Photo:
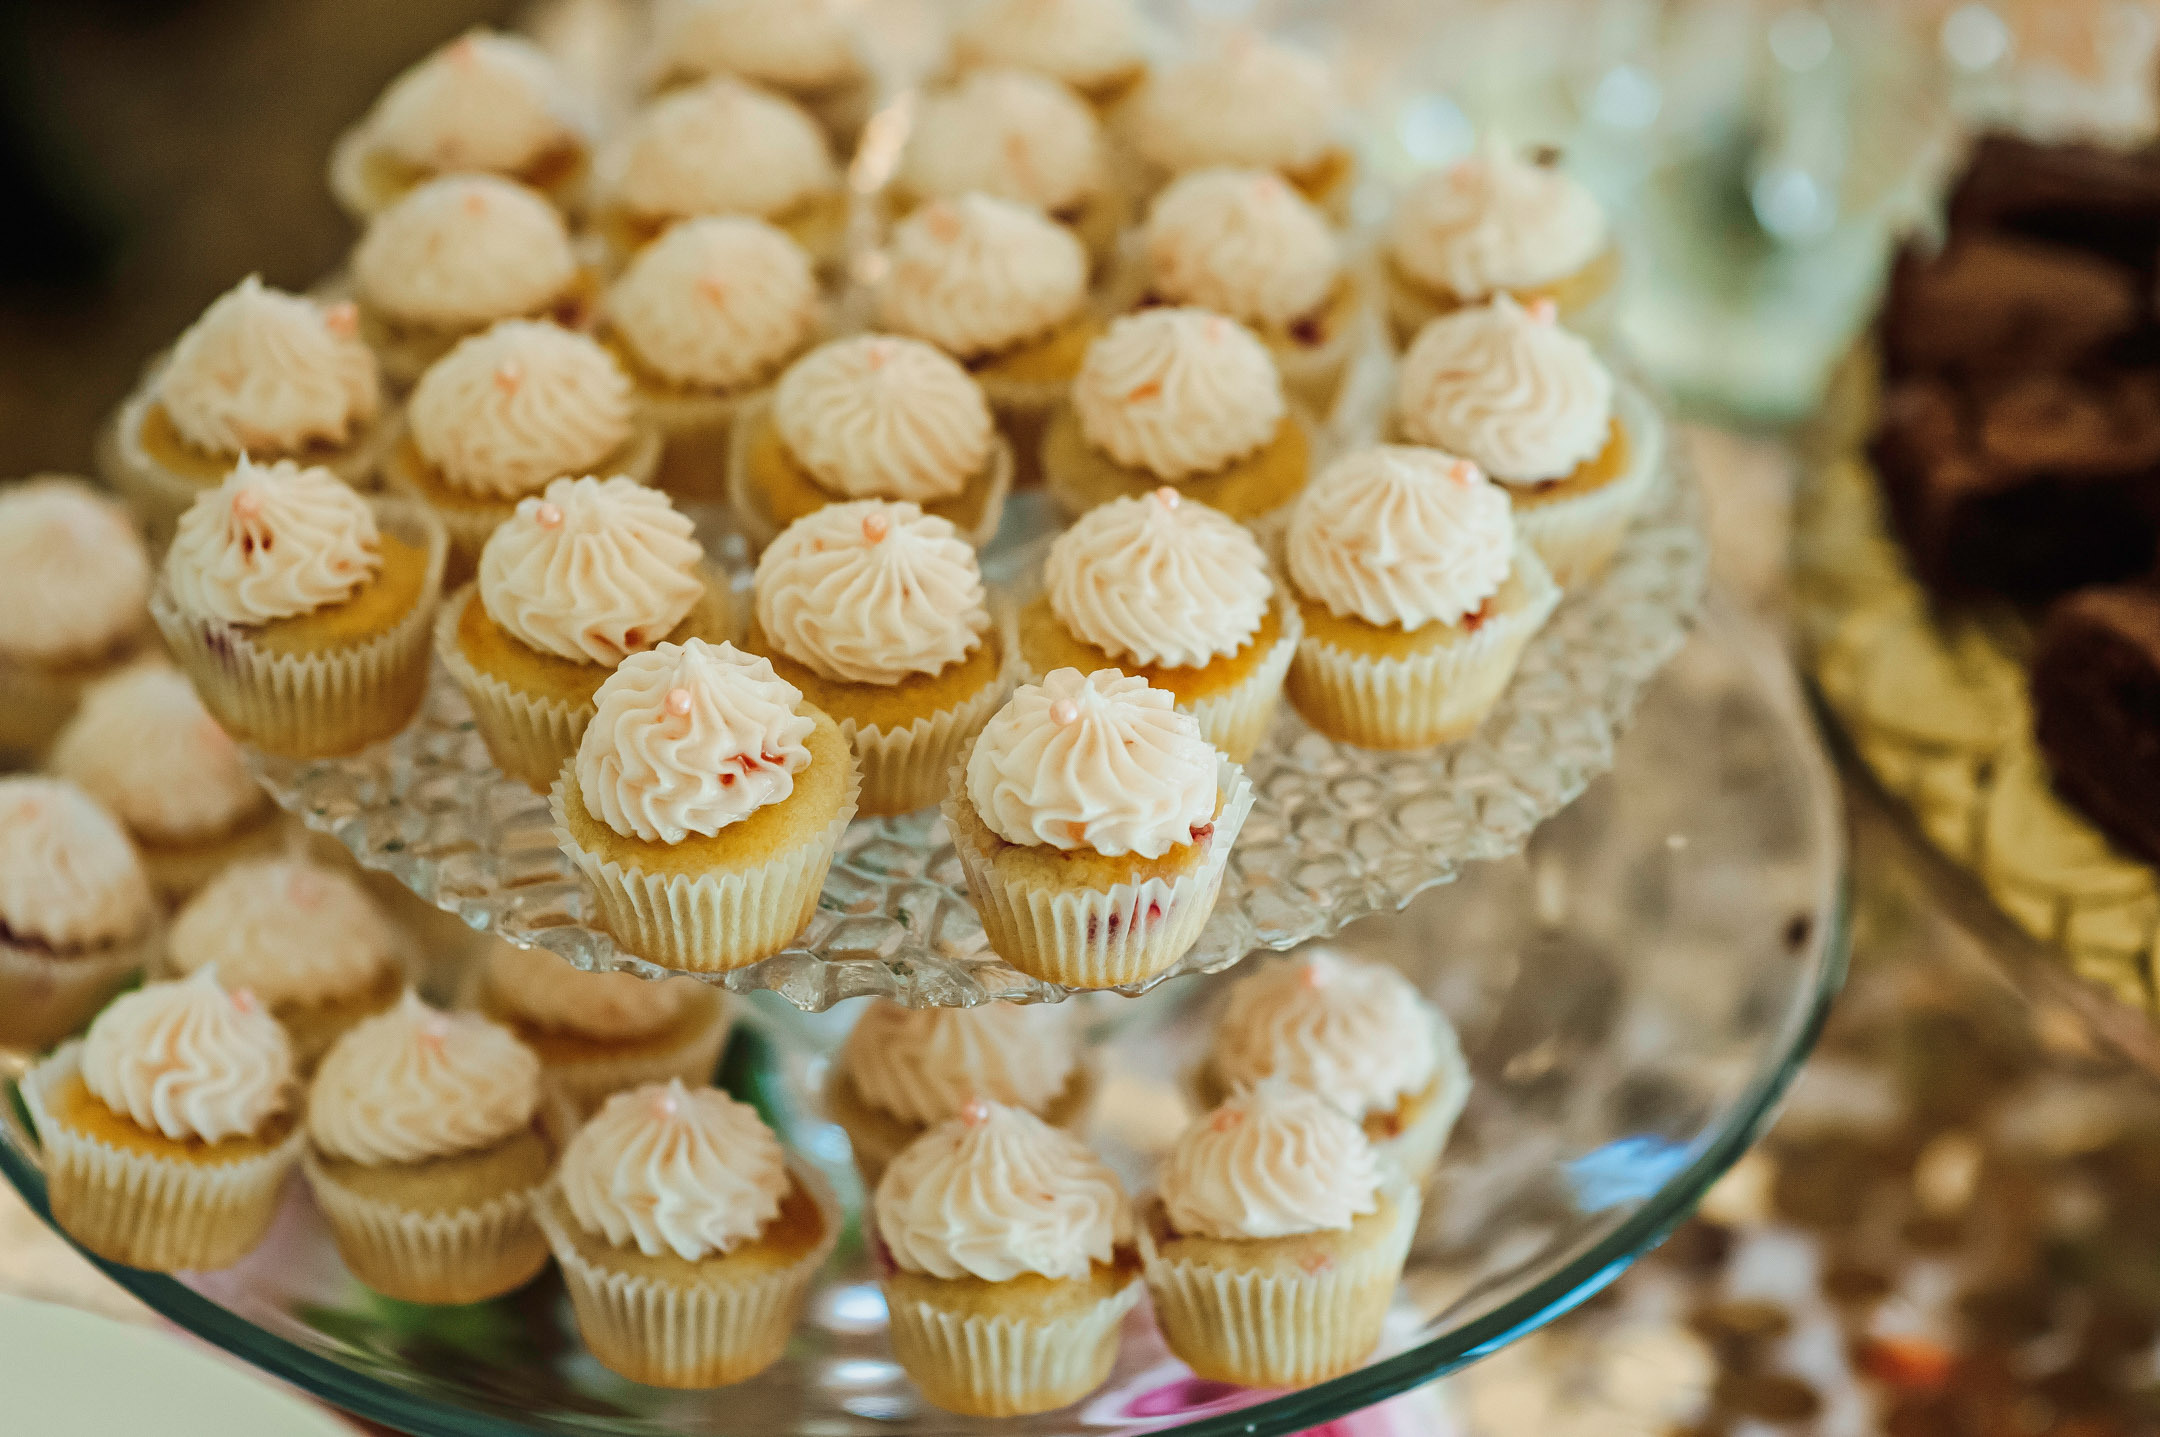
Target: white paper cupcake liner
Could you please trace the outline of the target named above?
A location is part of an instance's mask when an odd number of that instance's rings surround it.
[[[231,1162],[194,1161],[122,1149],[69,1127],[55,1111],[55,1099],[79,1071],[80,1044],[69,1042],[31,1070],[19,1087],[42,1146],[49,1201],[55,1221],[85,1248],[112,1262],[157,1271],[209,1270],[231,1265],[259,1244],[273,1219],[284,1183],[305,1144],[304,1126],[296,1122],[291,1133],[274,1148]]]
[[[1516,530],[1534,548],[1564,592],[1594,582],[1610,564],[1636,514],[1643,508],[1661,471],[1665,436],[1662,417],[1637,389],[1623,383],[1615,387],[1615,413],[1631,444],[1628,467],[1611,481],[1596,488],[1549,503],[1514,507]]]
[[[79,1032],[122,987],[157,964],[163,947],[163,926],[154,922],[133,938],[66,955],[0,938],[0,1047],[41,1051]]]
[[[868,817],[908,814],[941,802],[949,790],[952,769],[961,752],[1004,701],[1019,680],[1022,666],[1009,612],[993,598],[993,623],[1004,653],[1000,670],[988,686],[955,707],[922,717],[905,728],[858,727],[852,717],[837,720],[854,751],[862,782],[861,815]]]
[[[591,700],[574,705],[558,698],[527,694],[476,667],[464,656],[457,638],[461,616],[476,587],[470,582],[453,592],[440,608],[434,632],[434,651],[468,701],[476,727],[499,769],[538,792],[546,792],[575,753],[584,730],[596,710]]]
[[[931,1403],[952,1412],[979,1417],[1007,1417],[1051,1411],[1082,1399],[1105,1381],[1116,1359],[1121,1322],[1138,1300],[1143,1285],[1137,1280],[1086,1310],[1043,1319],[947,1310],[920,1299],[896,1300],[888,1284],[890,1340],[894,1356]]]

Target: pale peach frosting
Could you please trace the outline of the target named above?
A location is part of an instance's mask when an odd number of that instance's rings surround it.
[[[1578,272],[1599,256],[1609,241],[1604,210],[1586,188],[1555,166],[1531,162],[1501,139],[1489,135],[1475,154],[1446,169],[1426,173],[1413,182],[1401,200],[1386,239],[1389,254],[1407,275],[1429,286],[1462,297],[1477,298],[1499,291],[1547,284]]]
[[[586,807],[618,835],[667,844],[679,843],[692,834],[709,836],[792,794],[795,775],[812,761],[806,744],[815,722],[801,711],[801,692],[777,676],[768,659],[744,653],[730,644],[692,639],[681,645],[666,643],[624,659],[596,693],[597,712],[588,725],[575,762],[575,778]]]
[[[904,1122],[929,1125],[954,1117],[973,1097],[1041,1113],[1067,1091],[1081,1060],[1077,1027],[1059,1005],[986,1004],[978,1007],[912,1009],[884,1000],[873,1000],[849,1035],[838,1059],[841,1069],[863,1102]]]
[[[1175,708],[1173,695],[1109,668],[1085,676],[1070,668],[1052,671],[1039,685],[1023,685],[987,723],[969,757],[965,776],[968,797],[991,830],[1013,844],[1155,859],[1212,826],[1218,796],[1217,757],[1190,715]]]
[[[961,54],[971,62],[1010,66],[1037,71],[1083,89],[1105,84],[1135,71],[1145,61],[1141,20],[1133,0],[988,0],[974,8],[960,26],[955,42]]]
[[[1245,322],[1285,327],[1314,313],[1327,301],[1343,271],[1340,244],[1320,213],[1273,170],[1223,167],[1193,171],[1176,179],[1155,198],[1143,234],[1152,291],[1170,302],[1215,310]]]
[[[1326,66],[1315,56],[1242,31],[1215,50],[1157,71],[1134,97],[1127,134],[1146,159],[1174,173],[1214,165],[1244,165],[1298,171],[1316,164],[1338,140],[1341,105]]]
[[[421,456],[455,489],[483,498],[514,499],[536,491],[556,477],[593,472],[630,440],[635,429],[632,384],[613,355],[594,340],[548,321],[506,320],[461,341],[422,375],[411,396],[407,416],[412,439]]]
[[[188,900],[177,915],[169,936],[168,958],[175,971],[189,973],[214,967],[227,987],[250,989],[266,1003],[302,1005],[341,998],[367,990],[401,965],[406,941],[359,884],[345,874],[296,856],[234,862]]]
[[[924,514],[913,503],[870,500],[828,505],[791,524],[762,554],[755,575],[755,610],[760,631],[783,653],[831,680],[889,685],[918,674],[934,674],[965,658],[982,640],[991,623],[975,551],[947,519]]]
[[[1003,1283],[1031,1273],[1054,1279],[1087,1278],[1094,1263],[1108,1262],[1132,1230],[1129,1203],[1116,1175],[1078,1139],[1050,1126],[1025,1109],[974,1099],[964,1104],[959,1115],[927,1131],[894,1158],[877,1187],[873,1210],[879,1235],[898,1269],[948,1280],[970,1278]]]
[[[171,1140],[211,1143],[254,1136],[292,1104],[295,1096],[295,1065],[287,1033],[257,1000],[243,989],[228,991],[208,968],[187,979],[153,984],[117,998],[92,1022],[80,1051],[80,1074],[87,1089],[112,1112]]]
[[[225,833],[265,809],[267,798],[246,769],[239,748],[208,713],[187,676],[162,662],[133,665],[87,688],[76,713],[56,741],[50,760],[53,771],[78,783],[124,822],[131,832],[150,841],[181,842]]]
[[[809,340],[818,321],[818,290],[811,259],[791,237],[764,221],[744,216],[706,216],[679,222],[637,254],[606,296],[607,321],[642,366],[670,384],[703,390],[732,390],[762,381]]]
[[[408,990],[394,1007],[359,1023],[336,1042],[317,1071],[310,1096],[307,1125],[314,1145],[327,1156],[371,1167],[420,1163],[491,1147],[531,1125],[541,1102],[541,1068],[538,1058],[503,1026],[474,1013],[437,1011]]]
[[[1180,1235],[1229,1240],[1270,1239],[1350,1228],[1357,1217],[1375,1211],[1382,1178],[1378,1157],[1358,1123],[1325,1098],[1280,1079],[1267,1079],[1235,1092],[1212,1112],[1186,1127],[1164,1160],[1157,1180],[1168,1223]]]
[[[145,548],[125,510],[78,479],[47,476],[0,488],[0,656],[36,664],[62,664],[91,659],[109,652],[145,628],[152,572]]]
[[[1548,300],[1526,308],[1504,293],[1484,305],[1458,310],[1427,323],[1403,359],[1398,377],[1397,410],[1407,438],[1472,459],[1502,483],[1525,484],[1561,479],[1601,452],[1609,441],[1614,391],[1613,378],[1588,341],[1559,325]]]
[[[629,653],[661,640],[685,618],[704,595],[703,554],[689,517],[676,510],[665,494],[621,477],[556,479],[537,497],[526,497],[486,541],[478,567],[478,593],[486,614],[513,637],[536,650],[575,661],[612,666]]]
[[[988,465],[995,434],[994,419],[979,385],[957,362],[927,342],[891,335],[862,335],[826,343],[789,367],[777,384],[773,401],[773,422],[790,453],[824,489],[851,498],[884,498],[925,503],[957,495]]]
[[[1118,319],[1088,350],[1072,386],[1072,401],[1084,439],[1120,464],[1171,482],[1215,471],[1267,444],[1282,424],[1287,409],[1281,381],[1268,350],[1249,329],[1221,315],[1194,308],[1156,308]]]
[[[657,26],[664,65],[684,74],[730,73],[791,90],[818,91],[850,83],[863,75],[863,64],[857,42],[857,0],[672,0],[662,8]]]
[[[920,102],[895,181],[904,189],[924,200],[979,192],[1056,213],[1082,203],[1103,186],[1105,165],[1100,127],[1091,109],[1066,86],[1046,76],[1022,69],[983,68],[969,71],[953,87],[928,94]]]
[[[1277,1076],[1319,1095],[1355,1117],[1394,1109],[1402,1099],[1422,1092],[1432,1084],[1440,1062],[1433,1009],[1402,973],[1384,964],[1354,961],[1324,950],[1270,965],[1235,984],[1215,1030],[1209,1061],[1215,1077],[1231,1090]]]
[[[1087,296],[1088,259],[1080,241],[1069,231],[1026,206],[984,195],[967,195],[922,205],[894,229],[890,246],[890,270],[879,292],[880,318],[885,327],[924,339],[963,359],[995,354],[1047,333],[1078,314]]]
[[[252,274],[216,300],[180,338],[154,380],[156,396],[178,433],[197,449],[222,454],[292,454],[316,443],[343,445],[374,419],[380,402],[377,363],[359,332],[351,306],[324,306],[311,299],[269,288]]]
[[[440,48],[396,78],[377,101],[365,123],[374,144],[412,167],[438,172],[475,171],[515,174],[578,137],[570,117],[564,85],[547,53],[527,38],[475,28]]]
[[[455,174],[424,182],[371,220],[352,257],[353,276],[359,296],[370,307],[397,322],[443,329],[477,327],[501,318],[540,312],[561,298],[576,281],[578,264],[562,217],[542,197],[508,180],[486,174]]]
[[[81,949],[133,938],[156,921],[155,900],[137,855],[119,823],[75,784],[58,779],[17,776],[0,778],[0,942],[62,950]]]
[[[726,213],[777,216],[838,185],[839,176],[822,131],[801,108],[789,100],[732,79],[720,78],[662,96],[637,115],[619,145],[604,161],[603,189],[609,203],[633,214],[654,217]]]
[[[1224,514],[1166,487],[1149,496],[1119,498],[1091,509],[1053,542],[1044,568],[1044,590],[1053,614],[1070,633],[1117,658],[1147,665],[1192,668],[1238,651],[1252,638],[1267,614],[1274,590],[1264,555],[1249,531]]]
[[[289,459],[259,466],[244,457],[219,486],[200,495],[181,516],[164,564],[164,582],[175,603],[186,615],[251,626],[303,614],[345,601],[379,573],[383,563],[378,526],[368,502],[326,467],[303,467]]]
[[[775,1218],[793,1183],[780,1142],[752,1108],[711,1087],[689,1089],[678,1079],[613,1094],[567,1146],[556,1182],[568,1209],[582,1229],[616,1247],[693,1262],[728,1252],[756,1238]]]
[[[655,1034],[676,1020],[700,990],[694,979],[677,979],[655,982],[624,972],[586,972],[547,950],[522,948],[498,941],[490,946],[485,967],[488,991],[498,1008],[532,1027],[602,1041],[627,1041]]]
[[[1297,589],[1338,616],[1412,630],[1431,623],[1453,624],[1478,611],[1501,587],[1511,568],[1515,537],[1508,495],[1467,461],[1417,446],[1373,446],[1343,456],[1325,468],[1294,508],[1286,547],[1289,574]]]

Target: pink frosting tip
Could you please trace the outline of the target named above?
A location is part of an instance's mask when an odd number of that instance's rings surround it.
[[[235,1009],[243,1013],[253,1013],[258,1006],[256,997],[251,989],[242,988],[233,990],[230,994],[231,1001]]]
[[[256,517],[262,512],[263,500],[260,492],[254,489],[242,489],[235,494],[232,501],[232,509],[235,515],[244,519],[251,519]]]
[[[696,292],[704,299],[716,306],[724,305],[727,298],[727,288],[723,281],[716,277],[708,277],[698,280],[695,286]]]
[[[524,367],[515,360],[506,360],[495,368],[493,379],[496,386],[506,393],[514,393],[524,378]]]
[[[1175,510],[1181,502],[1181,496],[1178,490],[1171,486],[1166,485],[1159,487],[1153,491],[1153,497],[1167,509]]]
[[[323,315],[325,327],[332,333],[341,337],[350,337],[358,331],[358,309],[353,301],[340,301],[324,308]]]
[[[1466,484],[1473,482],[1478,476],[1477,466],[1468,460],[1457,460],[1450,466],[1449,477],[1456,482]]]
[[[862,530],[865,537],[871,543],[881,542],[890,531],[890,518],[884,513],[877,510],[864,514],[862,521]]]
[[[1550,297],[1541,297],[1532,301],[1527,310],[1529,317],[1536,323],[1550,325],[1557,321],[1557,305]]]
[[[693,696],[687,688],[677,687],[669,691],[664,701],[666,709],[669,713],[678,717],[685,717],[690,714],[693,704]]]
[[[1062,726],[1072,724],[1078,718],[1078,708],[1076,703],[1069,699],[1059,699],[1051,705],[1050,715],[1054,723]]]
[[[677,1115],[680,1110],[677,1087],[673,1083],[654,1092],[650,1105],[655,1115],[669,1117]]]
[[[553,529],[563,522],[563,512],[556,504],[543,502],[536,506],[533,515],[534,521],[542,528]]]
[[[978,1127],[987,1122],[990,1116],[989,1105],[980,1097],[973,1097],[964,1102],[959,1111],[960,1118],[967,1126]]]

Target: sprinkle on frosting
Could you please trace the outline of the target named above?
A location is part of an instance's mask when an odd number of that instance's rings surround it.
[[[609,292],[606,304],[610,324],[644,367],[670,383],[690,388],[728,390],[762,381],[808,340],[817,321],[817,286],[810,258],[792,238],[764,221],[744,216],[706,216],[677,223],[637,254]]]
[[[436,1011],[408,989],[395,1007],[360,1022],[337,1041],[318,1068],[310,1098],[308,1120],[313,1143],[327,1156],[371,1166],[420,1163],[491,1147],[530,1125],[540,1106],[539,1059],[502,1026],[475,1013]]]
[[[1393,1108],[1431,1085],[1439,1064],[1433,1008],[1401,973],[1385,964],[1355,961],[1321,949],[1296,959],[1273,962],[1235,984],[1216,1028],[1209,1060],[1216,1077],[1231,1090],[1277,1076],[1321,1096],[1356,1118]]]
[[[1172,482],[1215,471],[1267,444],[1284,420],[1286,405],[1279,375],[1265,346],[1245,327],[1216,313],[1190,308],[1157,308],[1120,318],[1090,347],[1072,386],[1072,400],[1084,438],[1118,463]]]
[[[408,418],[415,447],[450,486],[478,496],[510,500],[536,491],[556,477],[593,472],[632,439],[633,405],[630,381],[615,358],[598,342],[548,321],[506,320],[463,340],[422,375],[411,396]]]
[[[1198,667],[1243,648],[1264,621],[1274,591],[1263,553],[1249,531],[1222,513],[1165,488],[1150,496],[1119,498],[1091,509],[1053,542],[1045,567],[1044,587],[1052,612],[1070,633],[1122,660],[1181,668]]]
[[[169,936],[169,956],[173,969],[186,974],[214,966],[226,987],[252,990],[265,1004],[300,1005],[330,1001],[365,991],[400,964],[405,941],[359,884],[347,875],[296,856],[235,862],[194,895],[179,912]]]
[[[978,1007],[912,1009],[884,1000],[873,1000],[849,1035],[839,1057],[840,1067],[863,1102],[904,1122],[928,1125],[956,1116],[971,1098],[1023,1108],[1039,1115],[1067,1091],[1080,1060],[1078,1035],[1072,1020],[1059,1005],[986,1004]]]
[[[990,408],[978,384],[950,357],[924,341],[889,335],[863,335],[825,343],[789,368],[776,385],[772,419],[792,456],[827,490],[851,498],[885,498],[927,503],[957,495],[989,463],[995,432]]]
[[[1034,70],[1085,90],[1105,85],[1134,72],[1144,61],[1140,15],[1132,0],[991,0],[975,7],[963,22],[955,39],[962,55],[971,62]]]
[[[1157,1182],[1169,1224],[1179,1234],[1216,1239],[1267,1239],[1349,1228],[1358,1216],[1376,1211],[1381,1175],[1377,1156],[1359,1125],[1323,1097],[1278,1079],[1268,1079],[1235,1093],[1212,1112],[1188,1126],[1165,1159]]]
[[[529,39],[476,28],[445,45],[396,78],[376,103],[366,123],[376,145],[410,165],[433,172],[484,171],[514,174],[576,138],[566,115],[562,84],[547,53]]]
[[[89,686],[76,713],[55,742],[50,765],[57,774],[77,782],[145,841],[182,842],[225,834],[266,808],[267,798],[248,772],[237,745],[210,716],[187,677],[165,663],[141,663]]]
[[[223,455],[250,453],[265,457],[297,453],[312,444],[342,445],[374,419],[380,399],[376,360],[356,329],[338,322],[334,310],[305,297],[268,288],[252,274],[216,300],[178,340],[155,382],[157,398],[181,436],[197,449]]]
[[[1557,167],[1528,161],[1504,141],[1489,134],[1476,153],[1449,168],[1421,175],[1403,196],[1386,240],[1391,257],[1410,278],[1454,296],[1475,299],[1500,291],[1550,284],[1590,265],[1608,243],[1607,224],[1602,208],[1588,190]]]
[[[118,822],[75,784],[58,779],[18,776],[0,778],[0,941],[59,949],[80,949],[125,940],[143,932],[156,919],[155,901],[136,853]]]
[[[795,775],[811,762],[807,742],[815,722],[800,711],[801,693],[774,673],[770,661],[727,645],[692,639],[681,645],[669,643],[625,658],[596,694],[597,711],[587,728],[576,759],[576,780],[587,808],[616,833],[648,842],[679,843],[692,834],[708,836],[791,794]]]
[[[1476,611],[1503,585],[1512,564],[1514,531],[1508,496],[1467,461],[1416,446],[1374,446],[1342,456],[1324,469],[1294,507],[1287,547],[1288,572],[1299,590],[1339,616],[1414,630],[1430,623],[1454,624]]]
[[[1173,695],[1110,668],[1083,676],[1075,669],[1058,669],[1037,685],[1023,685],[987,723],[967,760],[968,796],[989,828],[1012,844],[1156,858],[1178,845],[1194,842],[1212,825],[1217,801],[1217,756],[1190,715],[1175,709]]]
[[[676,1079],[614,1094],[570,1141],[557,1179],[566,1205],[581,1228],[619,1248],[634,1248],[648,1256],[671,1255],[690,1262],[728,1252],[758,1236],[776,1215],[793,1182],[779,1141],[752,1108],[711,1087],[689,1089]]]
[[[82,1044],[80,1073],[87,1089],[112,1112],[171,1140],[212,1143],[253,1136],[291,1104],[294,1096],[294,1058],[283,1027],[246,991],[223,989],[214,970],[206,969],[188,979],[150,985],[115,999],[93,1022]]]
[[[455,174],[427,181],[373,218],[353,255],[353,274],[359,294],[367,304],[394,321],[443,329],[474,328],[501,318],[538,313],[558,300],[576,281],[577,264],[562,217],[540,196],[508,180],[486,174]]]
[[[662,8],[657,28],[666,69],[691,74],[734,73],[761,83],[797,91],[823,91],[859,79],[863,68],[857,47],[854,0],[676,0]]]
[[[1031,1273],[1055,1279],[1086,1278],[1093,1263],[1109,1261],[1132,1227],[1128,1201],[1115,1175],[1081,1142],[1021,1108],[974,1099],[959,1115],[922,1134],[891,1162],[877,1188],[873,1210],[880,1235],[899,1269],[949,1280],[968,1277],[1002,1283]]]
[[[1285,328],[1317,311],[1325,303],[1343,271],[1339,242],[1321,214],[1276,172],[1264,169],[1212,168],[1181,175],[1158,195],[1149,212],[1144,238],[1151,287],[1166,300],[1219,311],[1245,322]]]
[[[48,475],[0,488],[0,656],[36,664],[65,664],[106,655],[144,628],[151,582],[150,564],[141,539],[124,509],[79,480]]]
[[[1548,306],[1533,313],[1503,293],[1489,303],[1444,315],[1426,324],[1403,359],[1398,379],[1397,404],[1402,428],[1409,439],[1471,458],[1502,483],[1535,483],[1563,478],[1603,449],[1609,438],[1613,401],[1613,378],[1587,341],[1554,322]]]
[[[490,944],[486,962],[487,988],[495,1006],[523,1024],[549,1032],[564,1033],[604,1042],[629,1041],[658,1033],[676,1020],[702,988],[691,978],[651,981],[626,972],[586,972],[548,950],[520,948],[500,940]]]
[[[1316,164],[1338,140],[1340,104],[1325,65],[1316,57],[1243,31],[1215,51],[1156,72],[1134,97],[1127,134],[1144,158],[1174,174],[1213,165],[1257,166],[1295,172]]]
[[[1078,314],[1087,295],[1088,262],[1084,248],[1072,232],[1022,205],[981,194],[925,203],[894,229],[890,248],[891,268],[879,295],[880,321],[891,329],[921,338],[963,359],[994,354],[1049,332]]]
[[[633,214],[655,218],[705,214],[779,215],[838,185],[840,178],[822,131],[800,107],[788,99],[725,77],[670,93],[652,102],[632,122],[621,143],[602,160],[602,189],[609,202]]]
[[[520,500],[515,513],[489,536],[479,560],[479,599],[490,618],[527,646],[562,658],[613,667],[626,654],[660,641],[688,615],[703,595],[702,554],[691,519],[674,508],[666,495],[621,476],[556,480],[539,496]]]
[[[165,582],[176,605],[187,614],[244,626],[313,612],[348,599],[381,570],[380,535],[369,503],[325,467],[302,467],[289,459],[262,466],[243,458],[221,485],[198,496],[181,517],[165,562]]]
[[[897,184],[921,199],[981,193],[1056,213],[1079,205],[1103,185],[1104,161],[1099,123],[1085,102],[1057,80],[1023,69],[983,68],[969,71],[953,87],[928,94],[920,102],[897,175]]]

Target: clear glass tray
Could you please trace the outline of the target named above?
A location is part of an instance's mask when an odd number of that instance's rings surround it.
[[[613,1378],[579,1346],[560,1282],[551,1275],[500,1301],[459,1309],[424,1309],[375,1299],[345,1273],[303,1188],[296,1186],[267,1245],[232,1270],[175,1278],[108,1268],[127,1289],[190,1330],[356,1413],[428,1437],[804,1437],[916,1437],[996,1430],[1022,1437],[1149,1431],[1256,1437],[1308,1428],[1446,1372],[1532,1329],[1595,1291],[1667,1231],[1750,1142],[1806,1052],[1844,969],[1843,828],[1833,781],[1775,639],[1717,610],[1652,688],[1611,772],[1508,859],[1468,867],[1457,882],[1344,930],[1337,947],[1399,964],[1458,1024],[1477,1085],[1436,1180],[1381,1352],[1360,1371],[1295,1395],[1249,1392],[1197,1382],[1163,1350],[1144,1307],[1132,1317],[1112,1381],[1084,1405],[992,1427],[927,1408],[892,1361],[860,1231],[852,1223],[783,1362],[751,1383],[710,1393],[670,1394]],[[1182,1083],[1227,983],[1174,983],[1142,1003],[1092,999],[1106,1083],[1090,1139],[1139,1187],[1183,1111]],[[794,1145],[830,1172],[860,1215],[844,1140],[815,1102],[829,1054],[859,1006],[806,1014],[768,996],[754,999],[720,1077],[764,1107]],[[0,1102],[0,1169],[41,1213],[44,1184],[16,1108]]]

